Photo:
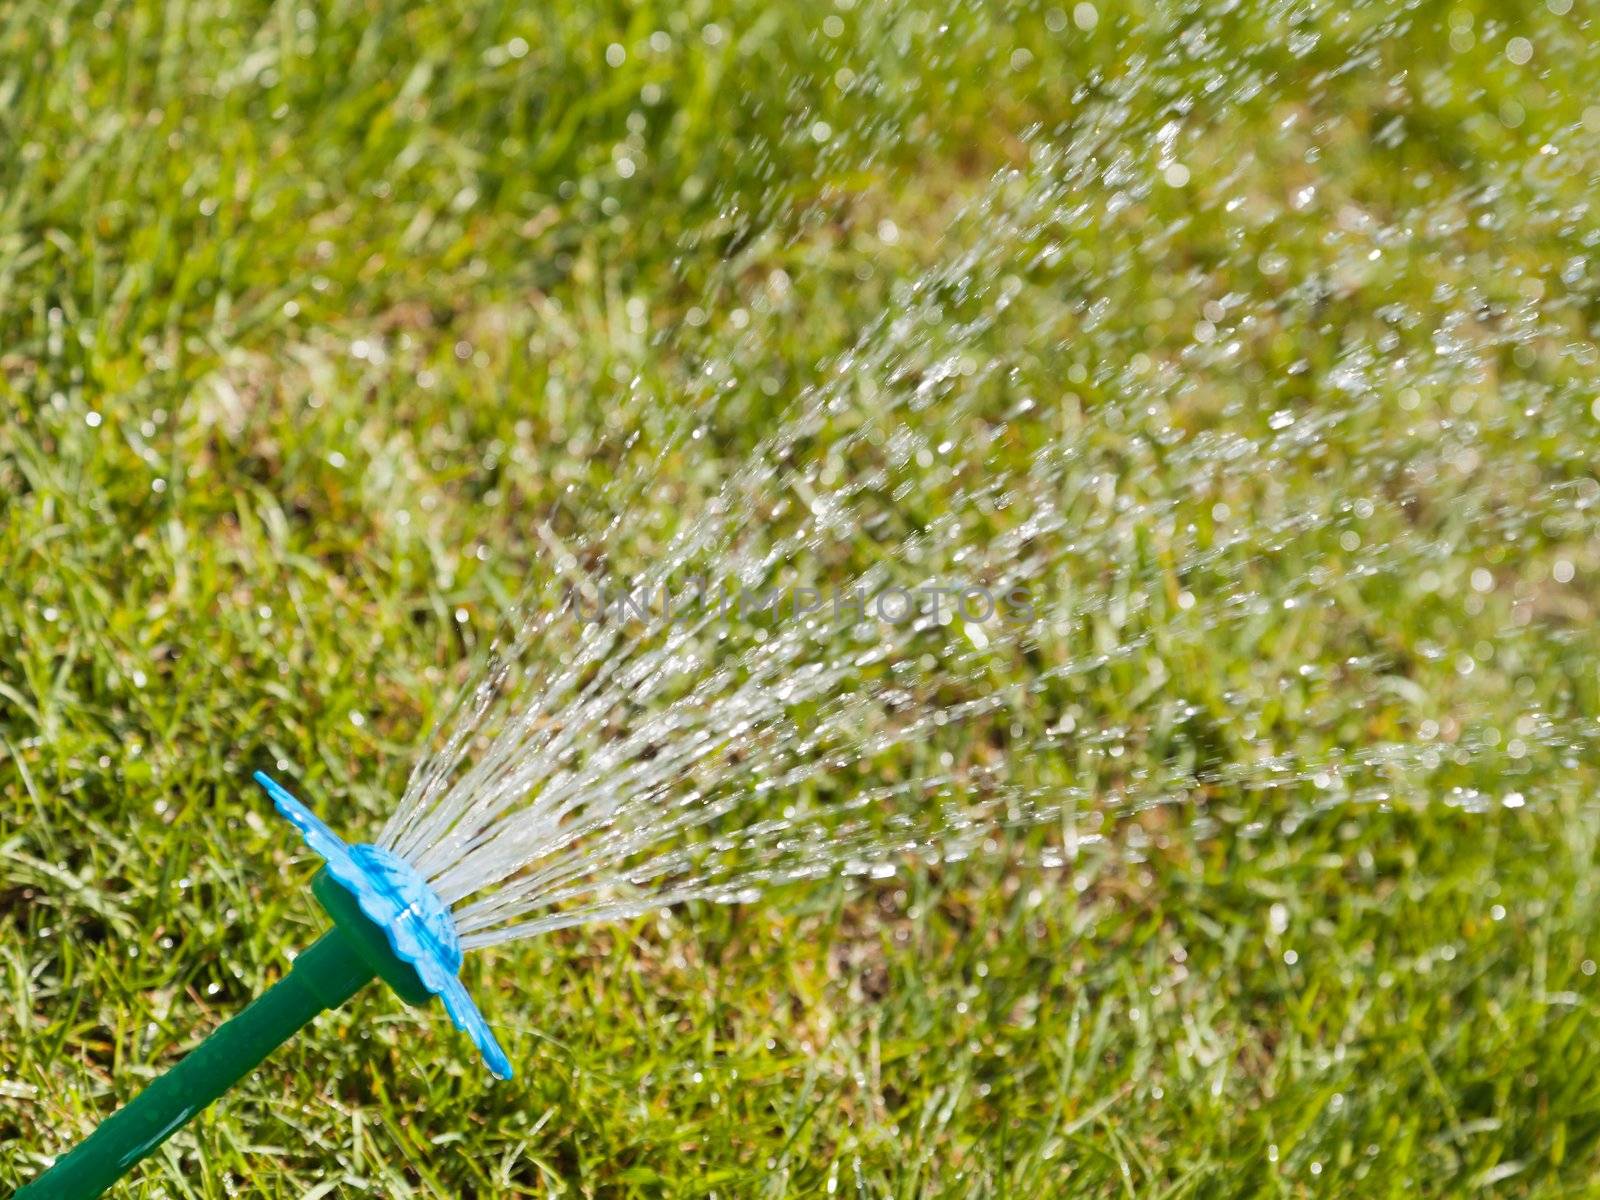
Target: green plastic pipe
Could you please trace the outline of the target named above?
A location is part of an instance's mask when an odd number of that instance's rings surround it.
[[[203,1109],[261,1064],[280,1045],[326,1010],[340,1007],[376,976],[382,977],[408,1004],[426,1003],[431,997],[412,967],[394,954],[382,930],[363,914],[352,896],[323,870],[312,884],[314,892],[335,926],[295,960],[287,976],[214,1032],[207,1040],[96,1129],[94,1133],[16,1194],[16,1200],[90,1200],[99,1196]]]

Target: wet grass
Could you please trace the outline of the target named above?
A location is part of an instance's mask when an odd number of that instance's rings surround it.
[[[477,957],[471,976],[521,1073],[493,1087],[437,1013],[418,1019],[374,992],[295,1042],[125,1184],[125,1196],[1123,1196],[1585,1194],[1600,1156],[1593,742],[1581,732],[1600,704],[1596,657],[1594,180],[1600,177],[1596,33],[1582,5],[1278,11],[1252,4],[1204,21],[1142,6],[668,5],[78,4],[20,2],[0,17],[0,1190],[20,1182],[260,989],[319,931],[305,854],[244,781],[278,761],[352,837],[375,832],[458,665],[560,536],[599,524],[627,437],[689,410],[707,413],[707,453],[664,458],[654,503],[631,536],[641,554],[924,272],[987,226],[957,215],[995,176],[1075,144],[1098,165],[978,260],[973,281],[1023,280],[1013,317],[974,334],[961,288],[874,388],[910,388],[943,350],[1004,364],[910,414],[926,435],[1038,404],[997,451],[1015,462],[1051,439],[1080,448],[1084,549],[1058,581],[1070,597],[1125,578],[1137,603],[1084,615],[1072,643],[1108,657],[1033,694],[1017,727],[1051,739],[1029,769],[1108,804],[1179,763],[1195,802],[1113,825],[1066,870],[993,859],[558,936]],[[1273,773],[1272,755],[1323,765],[1378,745],[1431,747],[1354,772],[1387,792],[1330,803],[1314,771]],[[1183,518],[1122,543],[1111,514],[1167,504]],[[1180,452],[1236,436],[1273,446],[1270,462]],[[1317,438],[1263,442],[1279,413],[1332,420]],[[1230,512],[1250,537],[1212,569],[1174,566],[1225,541]],[[933,518],[951,482],[930,471],[907,519]],[[1320,517],[1312,536],[1278,545],[1269,535],[1295,513]],[[959,737],[876,765],[910,773]],[[1063,665],[1043,648],[993,685]]]

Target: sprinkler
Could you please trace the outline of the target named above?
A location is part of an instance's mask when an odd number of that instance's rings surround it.
[[[874,780],[876,759],[898,747],[915,748],[953,718],[970,738],[1008,717],[1008,690],[952,701],[940,687],[913,687],[911,666],[928,660],[922,622],[879,622],[871,653],[842,653],[827,621],[733,621],[718,602],[644,619],[594,621],[566,606],[514,611],[427,733],[390,816],[370,844],[346,845],[302,803],[263,773],[254,778],[325,863],[312,888],[333,926],[281,980],[20,1193],[24,1200],[82,1200],[99,1195],[298,1030],[379,976],[409,1005],[438,997],[496,1076],[509,1077],[510,1065],[458,977],[464,953],[569,928],[632,918],[685,903],[748,904],[773,889],[828,879],[888,878],[905,858],[952,860],[987,851],[988,833],[1075,820],[1060,795],[1010,780],[1003,760]],[[706,514],[686,521],[640,591],[655,594],[676,574],[752,580],[838,532],[811,509],[774,544],[749,516],[749,490],[805,488],[806,470],[775,458],[829,403],[823,394],[727,484]],[[999,596],[1025,585],[1047,562],[1031,554],[965,562]],[[1031,626],[994,624],[982,637],[986,656],[1025,647]],[[843,582],[836,594],[869,594],[883,582],[876,566]],[[1048,512],[1057,478],[1048,473],[1016,484],[1042,488],[1038,508]],[[921,554],[921,532],[888,556]]]
[[[296,960],[287,976],[214,1032],[208,1039],[16,1195],[18,1200],[87,1200],[100,1195],[187,1122],[257,1067],[270,1053],[323,1012],[341,1006],[377,976],[407,1004],[419,1007],[438,995],[456,1027],[469,1035],[493,1075],[508,1080],[513,1069],[459,977],[463,951],[451,913],[420,873],[400,855],[376,845],[347,845],[300,801],[263,772],[253,776],[324,864],[311,889],[334,926]]]

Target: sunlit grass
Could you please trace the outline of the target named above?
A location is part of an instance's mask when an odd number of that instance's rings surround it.
[[[1273,14],[1257,4],[1204,20],[1128,6],[502,5],[127,3],[105,8],[24,0],[0,18],[0,1188],[21,1182],[274,978],[319,929],[303,854],[246,783],[250,767],[282,761],[353,838],[375,833],[458,666],[548,553],[537,521],[568,531],[594,519],[626,433],[706,411],[709,453],[666,458],[641,553],[924,271],[985,222],[956,216],[996,175],[1075,145],[1098,169],[974,271],[1028,279],[1015,322],[969,339],[956,330],[971,296],[949,300],[949,347],[1000,361],[981,412],[1042,405],[1011,450],[1058,437],[1119,468],[1114,496],[1186,505],[1202,541],[1234,514],[1333,511],[1405,479],[1409,504],[1378,505],[1368,535],[1444,547],[1428,587],[1411,570],[1346,581],[1337,613],[1294,614],[1321,543],[1247,564],[1270,617],[1211,629],[1163,587],[1148,611],[1084,622],[1084,643],[1136,649],[1040,697],[1038,722],[1076,713],[1080,740],[1032,769],[1110,798],[1127,771],[1097,751],[1116,729],[1135,757],[1197,755],[1259,784],[1267,748],[1315,757],[1491,727],[1505,745],[1532,713],[1571,723],[1596,713],[1593,493],[1597,40],[1581,4]],[[480,956],[468,970],[520,1073],[494,1087],[439,1016],[406,1013],[376,991],[306,1034],[142,1168],[124,1195],[1118,1196],[1578,1194],[1594,1173],[1600,1109],[1594,1022],[1596,771],[1548,743],[1536,778],[1499,752],[1444,763],[1458,786],[1533,802],[1462,812],[1428,774],[1390,773],[1396,804],[1317,808],[1315,790],[1217,785],[1195,800],[1238,816],[1211,831],[1151,813],[1057,872],[992,861],[568,934]],[[1344,415],[1324,443],[1194,489],[1155,436],[1254,433],[1278,410]],[[1203,736],[1157,729],[1146,702],[1155,671],[1202,714]],[[1458,472],[1405,476],[1456,438],[1478,455]],[[1519,510],[1559,483],[1592,506]],[[1086,555],[1061,585],[1087,587],[1104,564]],[[1494,592],[1465,607],[1474,570],[1492,571]]]

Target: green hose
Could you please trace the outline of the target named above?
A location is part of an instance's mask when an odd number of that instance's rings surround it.
[[[270,1053],[326,1010],[339,1007],[379,974],[409,1003],[422,1003],[431,997],[410,966],[393,954],[381,929],[363,915],[353,898],[323,871],[312,887],[336,925],[297,959],[289,973],[119,1111],[104,1121],[89,1137],[16,1194],[16,1200],[89,1200],[102,1194],[138,1162],[265,1060]]]

